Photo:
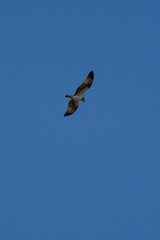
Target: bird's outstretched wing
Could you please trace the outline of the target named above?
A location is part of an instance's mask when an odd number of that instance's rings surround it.
[[[76,110],[77,110],[78,106],[76,102],[72,99],[71,99],[68,104],[68,107],[65,114],[63,115],[66,116],[73,114]]]
[[[79,96],[77,95],[83,95],[88,89],[89,88],[90,88],[93,82],[94,76],[94,74],[92,70],[88,75],[86,79],[84,81],[77,89],[75,93],[75,95]]]

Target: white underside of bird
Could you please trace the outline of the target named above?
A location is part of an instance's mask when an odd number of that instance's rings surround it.
[[[83,99],[83,95],[75,95],[77,96],[72,96],[72,98],[76,103],[80,103],[78,102],[80,101]]]

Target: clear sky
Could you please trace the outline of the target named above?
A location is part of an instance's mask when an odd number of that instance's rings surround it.
[[[160,240],[160,234],[160,26],[159,1],[43,1],[8,1],[1,0],[0,7],[0,103],[1,107],[0,132],[0,239],[5,240],[107,240]],[[69,100],[64,98],[65,94],[73,94],[92,69],[95,74],[94,83],[85,95],[86,103],[81,103],[75,115],[63,118]]]

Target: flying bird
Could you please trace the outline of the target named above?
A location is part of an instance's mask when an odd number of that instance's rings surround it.
[[[85,98],[83,96],[86,91],[90,88],[93,82],[94,76],[94,74],[92,70],[88,75],[86,79],[84,81],[77,89],[74,95],[65,95],[66,98],[70,98],[71,99],[68,104],[68,107],[64,115],[64,116],[68,116],[72,114],[77,110],[79,103],[79,101],[81,101],[85,102]]]

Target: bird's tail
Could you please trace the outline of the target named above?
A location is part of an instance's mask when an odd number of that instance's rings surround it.
[[[71,95],[65,95],[65,98],[71,98]]]

